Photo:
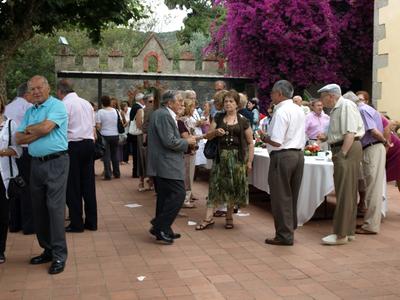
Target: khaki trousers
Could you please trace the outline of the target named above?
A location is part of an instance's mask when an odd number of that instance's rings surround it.
[[[304,155],[302,151],[290,151],[275,152],[271,152],[271,156],[268,179],[270,190],[272,214],[274,218],[275,232],[275,238],[285,242],[293,243],[294,235],[294,231],[297,227],[297,202],[303,174],[304,164]]]
[[[333,233],[341,237],[355,234],[357,210],[357,199],[359,170],[362,157],[362,149],[360,141],[354,141],[345,158],[341,151],[341,146],[336,147],[332,147],[333,158],[332,158],[334,165],[334,183],[336,195],[336,205],[333,222]]]
[[[367,207],[367,211],[364,216],[364,223],[362,228],[366,230],[378,233],[380,228],[381,218],[381,209],[383,198],[383,180],[385,171],[386,155],[386,151],[384,145],[380,143],[365,148],[363,152],[363,168],[366,184],[366,195],[365,202]]]

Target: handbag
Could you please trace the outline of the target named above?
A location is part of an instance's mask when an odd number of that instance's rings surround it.
[[[97,160],[103,157],[105,152],[105,147],[103,142],[103,138],[101,134],[97,129],[96,132],[97,138],[95,142],[94,153],[94,159]]]
[[[14,177],[13,171],[12,160],[11,156],[9,156],[10,177],[9,184],[7,192],[8,196],[8,198],[12,198],[14,199],[19,197],[24,193],[24,189],[26,186],[26,184],[22,176],[19,175]],[[8,146],[9,148],[11,145],[11,119],[9,120],[8,129],[8,133],[9,137]]]
[[[136,115],[134,119],[130,121],[130,124],[128,132],[131,135],[139,135],[143,134],[143,131],[141,129],[137,128],[136,123]],[[144,112],[142,108],[142,117],[143,119]]]
[[[125,132],[125,128],[124,127],[119,113],[117,109],[116,110],[118,119],[117,122],[118,132],[119,134],[123,134]]]
[[[219,139],[215,138],[211,140],[207,140],[206,144],[205,144],[203,152],[205,157],[208,159],[216,159],[218,152],[218,140]]]
[[[123,134],[119,134],[119,142],[118,140],[119,145],[122,145],[126,144],[127,140],[127,134],[125,133],[121,133]]]

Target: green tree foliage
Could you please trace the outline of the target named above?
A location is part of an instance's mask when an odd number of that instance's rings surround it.
[[[200,70],[202,69],[202,65],[203,51],[209,44],[211,42],[211,38],[204,35],[203,33],[199,32],[195,32],[192,34],[192,38],[189,44],[189,48],[190,50],[194,55],[196,63],[196,70]]]
[[[184,29],[177,34],[179,39],[182,44],[189,44],[192,39],[194,33],[202,33],[206,37],[210,37],[210,25],[214,20],[219,19],[225,14],[225,9],[221,6],[213,6],[212,1],[206,0],[165,0],[166,5],[171,9],[175,8],[177,7],[181,9],[185,8],[189,10],[188,14],[184,21]]]
[[[12,99],[16,94],[16,88],[22,83],[28,81],[34,74],[40,74],[44,76],[48,79],[51,86],[54,86],[55,79],[54,66],[54,54],[56,51],[58,44],[56,37],[50,37],[42,35],[36,35],[30,40],[26,42],[19,48],[8,66],[6,74],[7,92],[9,99]]]
[[[139,0],[38,0],[2,0],[0,6],[0,100],[4,101],[6,97],[5,82],[6,67],[17,50],[22,44],[33,37],[36,33],[49,34],[53,33],[60,29],[67,29],[73,27],[79,28],[86,31],[91,40],[98,42],[101,38],[100,32],[111,24],[124,25],[128,25],[135,22],[144,17],[144,7]]]

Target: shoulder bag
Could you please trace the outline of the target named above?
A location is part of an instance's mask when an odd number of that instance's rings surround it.
[[[217,157],[218,149],[218,139],[216,136],[215,138],[211,140],[207,140],[206,144],[205,144],[203,152],[205,157],[208,159],[214,159]]]
[[[143,131],[141,129],[137,128],[136,123],[136,115],[134,119],[130,121],[130,124],[128,132],[131,135],[139,135],[143,134]],[[142,108],[140,108],[142,114],[142,118],[143,118],[144,112]]]
[[[116,111],[118,120],[117,121],[118,132],[119,134],[123,134],[125,132],[125,128],[124,127],[119,113],[117,109],[114,110]]]
[[[25,186],[26,188],[26,184],[22,176],[19,175],[14,177],[13,171],[12,160],[11,156],[9,156],[10,177],[9,184],[7,192],[8,196],[8,198],[12,198],[14,199],[20,197],[24,191]],[[11,132],[11,120],[10,118],[8,125],[8,133],[9,137],[8,146],[9,148],[11,145],[11,137],[12,139]]]
[[[100,132],[96,129],[96,132],[97,138],[95,142],[94,153],[94,158],[95,160],[99,159],[103,157],[105,152],[105,148],[103,140],[103,138]]]

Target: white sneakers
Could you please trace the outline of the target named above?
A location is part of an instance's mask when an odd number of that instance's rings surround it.
[[[346,236],[342,238],[338,238],[336,234],[332,234],[325,237],[321,239],[322,244],[327,245],[343,245],[355,240],[355,236],[354,235]]]

